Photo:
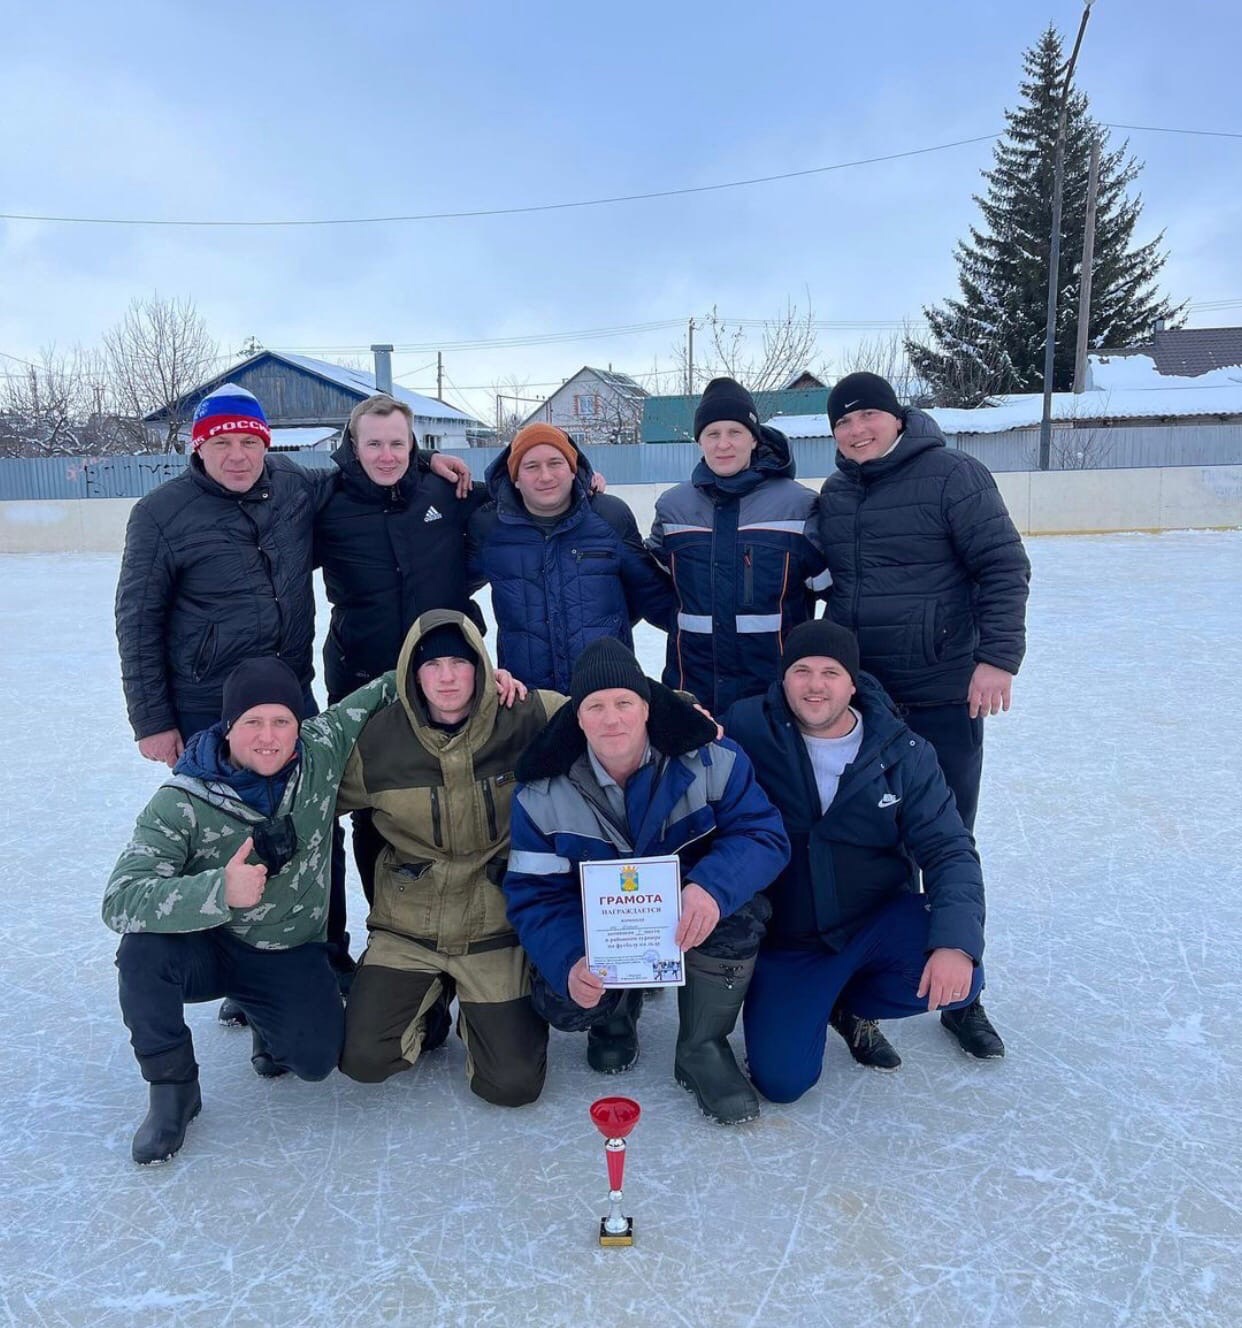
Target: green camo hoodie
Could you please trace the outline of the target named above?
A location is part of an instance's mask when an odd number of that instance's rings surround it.
[[[371,715],[395,699],[394,674],[390,672],[300,725],[301,759],[275,814],[292,816],[299,848],[281,872],[268,878],[258,906],[236,910],[224,904],[224,867],[264,815],[242,802],[228,785],[181,775],[172,776],[156,792],[138,818],[131,841],[120,856],[104,892],[102,920],[115,932],[189,933],[224,926],[238,938],[258,949],[287,949],[325,937],[329,885],[332,825],[338,784],[355,741]]]

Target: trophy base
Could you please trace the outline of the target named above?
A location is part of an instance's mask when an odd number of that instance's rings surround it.
[[[616,1233],[607,1231],[605,1225],[605,1219],[600,1219],[599,1246],[604,1247],[619,1247],[632,1246],[634,1242],[634,1227],[632,1218],[626,1218],[626,1228],[624,1232]]]

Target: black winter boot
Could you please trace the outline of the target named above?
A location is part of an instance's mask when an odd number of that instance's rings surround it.
[[[987,1016],[980,1000],[976,999],[972,1004],[958,1010],[943,1010],[940,1017],[942,1025],[955,1039],[966,1053],[978,1059],[991,1059],[1005,1057],[1004,1043]]]
[[[862,1019],[850,1013],[838,1004],[833,1010],[831,1017],[832,1026],[846,1043],[854,1060],[862,1066],[888,1071],[898,1069],[902,1063],[901,1057],[884,1036],[875,1020]]]
[[[267,1048],[257,1028],[252,1026],[252,1047],[251,1060],[255,1073],[261,1077],[268,1078],[280,1077],[287,1073],[287,1068],[276,1063]]]
[[[613,1017],[588,1029],[587,1060],[592,1069],[605,1074],[617,1074],[631,1069],[638,1057],[637,1021],[642,1010],[643,994],[642,990],[629,990],[624,993]]]
[[[217,1017],[218,1022],[225,1027],[244,1027],[248,1025],[248,1018],[243,1008],[232,998],[225,998],[220,1005]]]
[[[691,951],[686,954],[686,984],[678,991],[679,1027],[674,1066],[676,1082],[694,1094],[703,1113],[721,1124],[737,1124],[757,1118],[761,1109],[757,1093],[738,1066],[727,1039],[733,1029],[754,970],[755,958],[717,959]]]
[[[188,1041],[181,1047],[157,1057],[139,1058],[140,1067],[149,1087],[149,1106],[147,1114],[134,1136],[131,1149],[133,1160],[141,1166],[168,1160],[182,1148],[188,1124],[201,1111],[201,1098],[192,1042]]]

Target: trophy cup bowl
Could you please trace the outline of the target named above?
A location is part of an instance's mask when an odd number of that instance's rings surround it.
[[[629,1246],[633,1244],[633,1219],[621,1214],[622,1186],[626,1145],[625,1140],[639,1120],[641,1112],[638,1102],[618,1095],[597,1099],[589,1108],[592,1121],[605,1139],[605,1150],[610,1186],[608,1215],[600,1221],[599,1244],[605,1247]]]

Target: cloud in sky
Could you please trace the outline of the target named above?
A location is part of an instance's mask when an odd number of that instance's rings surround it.
[[[984,0],[861,6],[632,3],[623,13],[567,3],[337,6],[320,3],[183,7],[151,2],[123,7],[48,4],[9,18],[0,98],[0,212],[203,219],[332,217],[512,207],[718,183],[891,153],[996,132],[1017,95],[1022,53],[1049,19],[1071,38],[1081,9],[1076,0],[1049,0],[1046,14]],[[273,348],[452,342],[677,320],[677,328],[558,345],[450,353],[449,379],[465,389],[511,377],[555,384],[585,362],[670,371],[684,320],[716,306],[727,317],[768,318],[791,300],[835,321],[909,318],[954,289],[953,245],[973,219],[986,142],[923,156],[739,189],[585,209],[407,224],[286,229],[185,229],[0,222],[0,351],[29,356],[48,343],[94,342],[138,294],[191,296],[228,349],[252,334]],[[1240,131],[1233,66],[1242,17],[1214,0],[1098,0],[1083,49],[1078,78],[1102,121]],[[1242,258],[1236,245],[1242,141],[1135,133],[1147,235],[1166,230],[1169,293],[1202,301],[1242,298]],[[825,332],[824,353],[838,354],[863,333]],[[423,353],[397,357],[398,375],[435,359]],[[1242,305],[1201,317],[1203,323],[1242,320]],[[487,392],[462,394],[485,414]]]

